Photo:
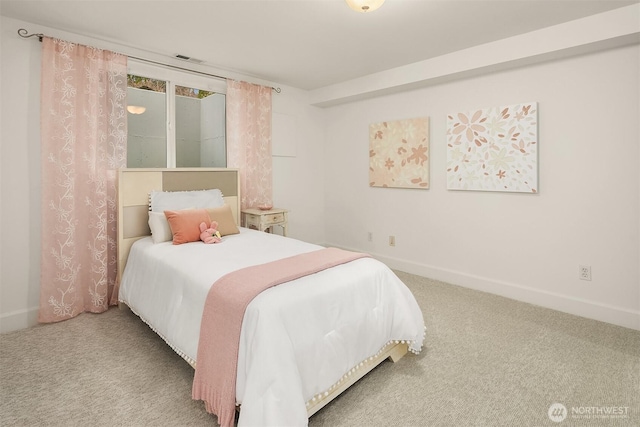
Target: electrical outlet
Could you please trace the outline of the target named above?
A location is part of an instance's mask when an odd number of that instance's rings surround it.
[[[591,281],[591,268],[590,266],[580,265],[579,268],[579,279],[589,281]]]
[[[368,232],[368,242],[372,242],[373,238],[373,236],[372,232]]]
[[[389,236],[389,245],[391,246],[395,246],[395,236]]]

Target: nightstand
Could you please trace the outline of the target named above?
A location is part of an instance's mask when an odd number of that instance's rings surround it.
[[[242,226],[248,228],[263,231],[271,230],[273,226],[280,226],[283,230],[283,236],[287,236],[287,218],[288,210],[284,209],[273,208],[269,210],[261,210],[256,208],[242,209]]]

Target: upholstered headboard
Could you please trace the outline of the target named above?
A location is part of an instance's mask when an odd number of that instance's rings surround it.
[[[136,240],[151,234],[148,224],[149,196],[150,191],[176,191],[218,189],[222,191],[226,203],[230,206],[237,225],[240,225],[240,183],[237,169],[215,168],[183,168],[163,169],[156,168],[152,169],[118,169],[118,239],[117,243],[118,269],[118,282],[124,270],[131,246]]]

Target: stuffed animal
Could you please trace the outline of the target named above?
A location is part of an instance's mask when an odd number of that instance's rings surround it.
[[[218,225],[217,221],[213,221],[209,226],[204,222],[201,223],[199,227],[201,232],[200,239],[206,244],[218,243],[222,241],[220,233],[217,229]]]

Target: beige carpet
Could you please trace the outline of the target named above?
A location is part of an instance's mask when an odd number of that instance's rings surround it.
[[[398,272],[414,293],[423,311],[427,327],[426,346],[421,356],[408,355],[396,364],[386,361],[309,420],[311,426],[640,426],[640,332],[578,317]],[[216,426],[215,418],[204,411],[202,403],[190,400],[193,370],[144,324],[127,310],[112,309],[101,315],[84,314],[69,321],[0,335],[0,426]],[[552,422],[547,413],[552,403],[563,403],[569,414],[561,423]],[[618,412],[615,418],[605,413]]]

